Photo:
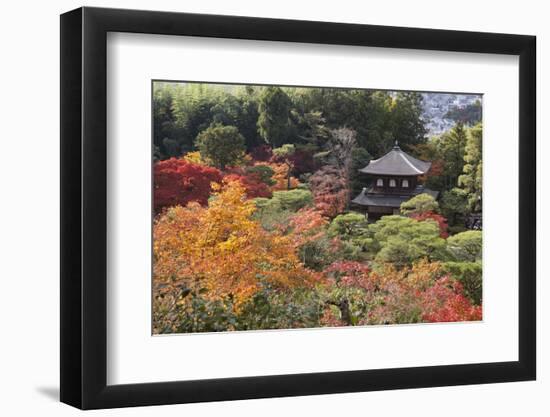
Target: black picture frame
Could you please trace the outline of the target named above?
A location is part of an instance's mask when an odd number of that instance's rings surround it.
[[[532,36],[288,20],[83,7],[61,15],[61,370],[61,401],[82,409],[89,409],[321,394],[534,380],[536,376],[536,140],[536,38]],[[107,284],[106,266],[107,228],[107,180],[106,41],[108,32],[121,32],[329,44],[515,55],[519,57],[519,294],[519,361],[505,362],[265,376],[107,386]]]

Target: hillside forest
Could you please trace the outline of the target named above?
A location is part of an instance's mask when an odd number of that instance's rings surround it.
[[[451,108],[452,127],[439,135],[429,135],[422,93],[350,89],[153,82],[153,330],[155,334],[471,321],[482,320],[482,234],[480,222],[474,227],[470,219],[482,217],[482,142],[481,101],[468,108]],[[397,213],[372,220],[350,201],[372,180],[358,170],[390,151],[396,140],[404,152],[432,164],[429,172],[418,179],[423,185],[440,193],[437,198],[422,193],[403,203]]]

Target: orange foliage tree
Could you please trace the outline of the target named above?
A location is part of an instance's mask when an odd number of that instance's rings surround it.
[[[283,163],[267,162],[258,162],[254,165],[261,166],[268,166],[275,172],[272,178],[276,183],[270,188],[275,191],[287,190],[289,182],[288,178],[288,174],[290,169],[289,166]],[[290,179],[290,189],[294,189],[299,185],[299,181],[295,177],[291,176]]]
[[[302,287],[308,287],[316,282],[316,275],[302,266],[293,250],[292,237],[281,233],[268,233],[251,217],[255,210],[254,202],[246,199],[244,187],[237,181],[224,183],[222,190],[217,186],[209,205],[206,209],[195,203],[182,207],[171,208],[154,223],[154,283],[159,293],[184,289],[202,294],[209,299],[221,299],[225,297],[231,297],[237,309],[244,302],[261,289],[262,283],[281,290]]]

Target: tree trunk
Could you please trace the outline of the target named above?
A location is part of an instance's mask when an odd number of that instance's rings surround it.
[[[352,325],[351,317],[351,313],[349,307],[349,302],[347,299],[343,299],[339,304],[339,308],[341,313],[341,318],[346,324],[347,326]]]
[[[290,190],[291,182],[291,165],[289,164],[287,164],[288,169],[287,174],[287,190]]]

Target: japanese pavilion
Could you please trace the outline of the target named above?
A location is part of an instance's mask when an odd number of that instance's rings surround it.
[[[367,166],[358,171],[369,176],[369,185],[363,189],[361,193],[352,200],[352,204],[368,213],[369,219],[377,219],[384,215],[399,214],[400,204],[419,194],[426,193],[437,199],[439,192],[428,189],[419,183],[419,176],[425,175],[431,167],[431,162],[426,162],[415,158],[400,149],[397,140],[392,150],[377,160],[371,160]]]

